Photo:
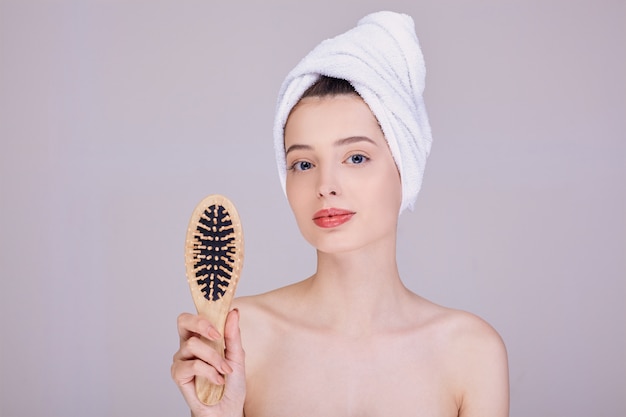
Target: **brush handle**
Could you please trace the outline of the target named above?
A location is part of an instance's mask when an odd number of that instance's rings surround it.
[[[217,330],[222,335],[224,335],[225,321],[230,308],[230,299],[223,299],[209,303],[203,303],[199,302],[197,308],[198,314],[207,319]],[[195,383],[197,396],[205,405],[213,405],[219,402],[223,394],[224,386],[211,383],[208,379],[201,377],[196,377]],[[224,358],[225,352],[225,344],[223,336],[220,340],[211,340],[204,338],[202,340],[206,343]]]
[[[224,385],[217,385],[212,383],[206,378],[196,376],[195,381],[196,393],[201,402],[207,405],[213,405],[219,402],[223,395]],[[224,340],[222,339],[217,341],[205,340],[209,345],[224,357]]]

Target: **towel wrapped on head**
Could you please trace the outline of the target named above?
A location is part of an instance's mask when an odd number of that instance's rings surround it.
[[[287,76],[280,89],[274,125],[274,142],[279,174],[284,189],[286,189],[286,167],[284,143],[284,128],[291,110],[299,101],[303,93],[323,75],[349,81],[361,97],[368,105],[380,124],[400,174],[402,185],[402,199],[401,212],[406,208],[412,209],[421,185],[425,166],[432,142],[431,131],[422,96],[425,84],[425,65],[411,16],[384,11],[367,15],[359,21],[356,27],[340,35],[322,42],[307,55]]]

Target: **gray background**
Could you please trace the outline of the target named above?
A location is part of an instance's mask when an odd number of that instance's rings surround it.
[[[302,279],[313,271],[314,251],[301,239],[277,179],[270,138],[276,94],[283,77],[317,42],[351,28],[363,14],[383,9],[403,11],[414,17],[428,67],[426,98],[435,140],[416,210],[401,217],[398,261],[407,287],[438,303],[475,312],[493,324],[504,337],[510,354],[511,416],[626,416],[626,217],[625,75],[626,11],[625,1],[358,1],[322,0],[311,2],[266,1],[226,2],[198,1],[0,1],[0,416],[169,416],[189,414],[168,372],[177,344],[176,315],[194,310],[184,274],[183,245],[186,226],[194,205],[208,193],[226,193],[239,208],[246,235],[246,262],[238,293],[253,294]]]

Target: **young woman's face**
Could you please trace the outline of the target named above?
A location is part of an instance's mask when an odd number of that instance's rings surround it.
[[[401,202],[401,184],[399,174],[386,141],[374,115],[362,99],[356,95],[337,95],[339,96],[305,98],[292,110],[285,128],[285,143],[287,171],[286,187],[288,199],[302,234],[314,247],[323,252],[338,252],[352,250],[373,244],[385,244],[395,239],[398,215]]]

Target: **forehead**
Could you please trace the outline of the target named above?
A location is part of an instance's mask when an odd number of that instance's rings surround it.
[[[358,95],[336,95],[338,96],[309,97],[302,99],[293,109],[286,123],[284,140],[286,146],[295,143],[307,143],[316,142],[324,139],[335,140],[353,136],[363,136],[368,137],[377,142],[385,140],[377,120],[365,102]]]

